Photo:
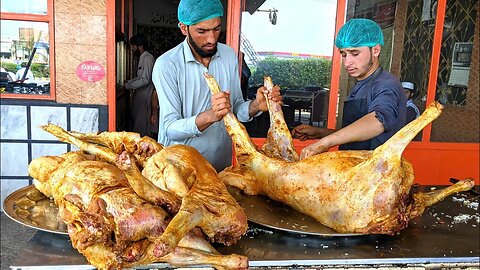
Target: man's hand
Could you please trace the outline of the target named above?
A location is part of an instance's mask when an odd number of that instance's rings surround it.
[[[255,115],[258,111],[266,111],[268,110],[267,101],[264,96],[267,95],[268,99],[277,102],[283,103],[283,97],[281,96],[280,87],[277,85],[273,87],[271,91],[267,90],[266,87],[263,86],[257,89],[256,98],[252,101],[250,106],[249,108],[249,112],[251,116]]]
[[[315,131],[316,128],[310,125],[302,124],[297,126],[292,130],[292,136],[301,140],[302,141],[313,139],[317,138],[317,135]]]
[[[228,91],[222,91],[218,93],[213,95],[212,94],[211,100],[212,106],[211,110],[212,114],[212,121],[215,122],[222,120],[225,115],[229,112],[231,108],[230,97],[230,92]]]
[[[331,134],[336,130],[329,129],[311,126],[311,125],[302,124],[297,126],[292,130],[292,136],[301,140],[302,141],[322,138]]]
[[[325,152],[326,152],[329,150],[330,146],[328,146],[328,143],[323,141],[321,138],[320,140],[314,143],[307,146],[303,149],[302,150],[300,156],[300,160],[307,158],[311,156]]]
[[[195,122],[199,130],[202,131],[204,130],[214,123],[222,120],[225,115],[231,110],[230,95],[230,91],[222,91],[213,95],[212,95],[211,99],[212,107],[209,109],[197,115]]]
[[[156,112],[152,112],[150,119],[150,123],[155,126],[158,124],[158,113]]]

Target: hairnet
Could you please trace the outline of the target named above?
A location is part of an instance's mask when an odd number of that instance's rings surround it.
[[[181,23],[188,25],[193,25],[205,20],[223,16],[223,8],[222,3],[218,0],[181,0],[178,7],[178,18]]]
[[[365,46],[372,47],[378,44],[380,45],[384,45],[384,41],[383,34],[379,25],[375,22],[371,20],[367,19],[351,19],[342,26],[338,33],[337,37],[335,41],[335,45],[340,49],[345,48],[349,48],[360,47]]]

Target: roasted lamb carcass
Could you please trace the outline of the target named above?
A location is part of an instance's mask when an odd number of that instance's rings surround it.
[[[196,149],[183,145],[177,145],[164,148],[145,160],[142,172],[138,166],[134,156],[126,151],[119,155],[107,147],[83,141],[81,138],[88,137],[70,133],[57,126],[49,124],[42,128],[64,141],[74,144],[82,150],[96,155],[122,169],[126,176],[131,187],[141,198],[154,204],[166,207],[175,214],[162,235],[156,239],[156,256],[163,256],[170,252],[188,232],[196,227],[200,228],[212,242],[230,245],[238,241],[248,228],[247,219],[243,209],[228,192],[224,183],[219,179],[215,170],[201,155]],[[87,141],[101,142],[92,133]],[[182,202],[177,208],[176,199]],[[142,146],[147,149],[153,147]],[[140,147],[132,147],[133,150]]]
[[[219,173],[219,177],[228,184],[236,187],[251,195],[265,195],[273,199],[284,203],[301,212],[314,218],[326,226],[343,233],[380,234],[392,234],[406,227],[410,219],[423,213],[424,209],[453,193],[470,189],[474,183],[471,179],[465,180],[444,189],[428,193],[409,194],[414,178],[413,169],[410,163],[401,157],[404,149],[417,133],[441,113],[442,105],[434,101],[420,117],[403,128],[384,144],[373,151],[346,151],[328,152],[310,157],[301,161],[289,162],[284,159],[267,156],[258,151],[250,140],[245,129],[230,112],[224,118],[225,127],[233,140],[237,159],[237,164]],[[213,93],[219,91],[218,86],[212,77],[207,74],[206,78]]]
[[[155,262],[166,262],[178,266],[187,266],[199,264],[209,264],[221,269],[244,269],[248,267],[248,261],[246,257],[235,255],[222,256],[204,240],[202,234],[197,231],[193,231],[186,235],[170,253],[163,256],[158,256],[156,240],[162,235],[172,217],[159,206],[151,204],[139,197],[132,189],[126,176],[120,169],[113,165],[99,160],[94,156],[88,155],[81,152],[70,152],[60,156],[51,156],[38,158],[32,161],[29,166],[29,174],[36,179],[35,186],[46,195],[51,196],[59,207],[59,212],[62,219],[67,225],[73,247],[83,254],[91,264],[100,269],[119,269],[147,264]]]

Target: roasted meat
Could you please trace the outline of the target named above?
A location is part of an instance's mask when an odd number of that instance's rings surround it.
[[[473,180],[467,179],[444,189],[428,193],[409,194],[414,178],[413,169],[410,163],[402,157],[402,152],[416,134],[441,113],[442,105],[434,101],[420,117],[403,128],[384,144],[373,151],[340,151],[323,153],[298,161],[290,162],[286,155],[282,159],[268,156],[256,149],[255,145],[251,142],[245,129],[231,112],[223,117],[226,128],[234,143],[237,163],[219,173],[219,177],[228,184],[241,189],[248,195],[265,195],[277,201],[282,202],[301,212],[314,218],[324,225],[343,233],[380,234],[392,234],[406,227],[410,219],[423,213],[424,209],[453,193],[470,189],[473,185]],[[216,93],[219,89],[213,77],[206,74],[206,78],[212,92]]]
[[[86,256],[90,263],[101,269],[114,269],[164,261],[176,265],[211,264],[218,268],[248,268],[248,261],[246,257],[235,255],[224,256],[217,253],[202,237],[206,236],[214,241],[226,244],[234,244],[247,230],[247,221],[244,211],[227,191],[225,185],[219,180],[213,167],[194,149],[188,146],[160,147],[156,153],[145,159],[144,170],[156,176],[156,181],[170,181],[163,189],[155,185],[140,172],[141,165],[135,160],[135,153],[128,153],[125,149],[120,155],[108,147],[108,141],[102,146],[90,142],[101,142],[93,135],[88,135],[88,142],[84,141],[86,136],[76,133],[75,136],[55,125],[46,125],[45,129],[62,140],[74,144],[83,151],[70,152],[60,156],[44,157],[33,160],[29,166],[29,173],[35,180],[36,187],[46,195],[54,198],[62,218],[67,225],[73,246]],[[188,190],[185,194],[172,192],[169,188],[177,191],[176,185],[187,186]],[[118,138],[119,136],[102,136],[101,138]]]
[[[283,112],[280,103],[270,100],[266,97],[270,120],[270,127],[268,131],[266,140],[261,149],[261,150],[266,156],[280,158],[289,161],[298,161],[299,159],[298,154],[294,147],[292,138],[289,130],[284,118]],[[269,91],[274,87],[271,77],[265,75],[264,80],[264,85]]]

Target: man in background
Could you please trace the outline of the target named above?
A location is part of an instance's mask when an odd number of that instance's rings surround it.
[[[34,82],[34,76],[31,70],[29,68],[27,72],[27,65],[27,63],[22,61],[20,69],[16,72],[16,80],[21,82],[32,83]],[[23,77],[26,71],[25,79]]]
[[[406,96],[407,100],[406,121],[407,124],[414,120],[415,119],[420,115],[420,112],[416,105],[414,104],[413,99],[416,93],[416,91],[413,83],[409,82],[401,82],[403,89],[404,87],[404,92]]]
[[[130,90],[132,95],[131,112],[132,120],[131,131],[137,132],[142,136],[153,136],[152,131],[155,131],[159,128],[152,123],[152,95],[154,92],[154,86],[152,80],[152,71],[155,60],[152,54],[148,52],[149,46],[147,38],[142,34],[136,34],[130,38],[129,42],[134,56],[139,58],[136,77],[125,82],[124,88]]]

